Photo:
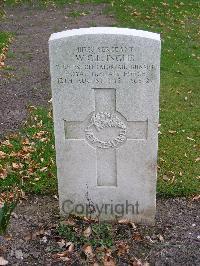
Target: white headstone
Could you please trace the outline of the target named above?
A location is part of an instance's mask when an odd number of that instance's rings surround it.
[[[50,51],[51,82],[53,98],[53,104],[59,196],[61,214],[66,215],[72,213],[95,217],[101,220],[113,220],[117,217],[122,217],[137,222],[153,224],[156,206],[156,179],[158,134],[159,98],[160,44],[160,38],[159,34],[137,30],[117,28],[99,28],[85,28],[66,31],[52,34],[49,41]]]

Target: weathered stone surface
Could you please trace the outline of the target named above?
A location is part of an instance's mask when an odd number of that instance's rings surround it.
[[[110,28],[90,28],[86,29],[70,30],[51,35],[49,43],[54,116],[59,196],[61,213],[65,215],[71,212],[100,218],[102,220],[112,220],[119,216],[138,222],[147,223],[153,223],[155,213],[156,195],[157,139],[157,133],[159,109],[159,83],[160,61],[160,38],[158,34],[130,29]]]

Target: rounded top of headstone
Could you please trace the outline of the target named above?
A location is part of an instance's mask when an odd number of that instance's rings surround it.
[[[68,30],[60,32],[54,33],[51,35],[49,41],[57,40],[60,39],[68,37],[86,35],[98,34],[102,34],[107,35],[105,34],[123,35],[136,37],[147,38],[152,39],[160,41],[160,34],[150,32],[141,30],[131,29],[127,28],[107,27],[92,27],[88,28],[84,28]]]

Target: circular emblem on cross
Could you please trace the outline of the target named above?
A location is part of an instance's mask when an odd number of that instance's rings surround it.
[[[121,145],[126,141],[127,137],[126,138],[127,130],[126,125],[121,115],[116,112],[114,113],[103,112],[99,112],[97,113],[93,113],[89,119],[89,124],[85,129],[85,136],[87,141],[93,146],[97,148],[101,148],[105,149],[112,148],[116,148]]]

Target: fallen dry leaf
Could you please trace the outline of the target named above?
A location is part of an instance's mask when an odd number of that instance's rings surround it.
[[[171,180],[171,182],[172,184],[175,180],[175,176],[173,176]]]
[[[73,219],[70,218],[66,220],[60,222],[61,225],[70,225],[75,226],[76,224]],[[58,199],[58,198],[56,195],[57,199]],[[54,197],[55,199],[55,196]]]
[[[3,168],[1,169],[0,167],[0,179],[5,179],[6,178],[8,173],[7,171],[8,170]]]
[[[36,109],[38,108],[32,105],[30,105],[29,108],[30,111],[38,110]]]
[[[194,196],[192,199],[192,201],[196,201],[200,200],[200,195],[196,195],[198,196]]]
[[[129,252],[129,247],[127,243],[122,241],[121,240],[118,244],[117,242],[117,252],[118,256],[124,255],[124,254]]]
[[[160,234],[159,233],[158,237],[160,241],[160,242],[164,242],[164,239],[162,235]]]
[[[8,263],[9,262],[2,257],[0,257],[0,266],[7,265]]]
[[[130,222],[131,227],[134,229],[136,229],[137,228],[135,224],[133,223],[135,222]]]
[[[34,134],[33,137],[34,138],[38,139],[42,139],[44,136],[48,135],[48,132],[46,131],[41,131],[39,132]]]
[[[18,157],[19,153],[18,155],[18,152],[14,152],[12,151],[9,156],[12,157]]]
[[[91,227],[90,226],[88,227],[84,230],[83,234],[85,237],[89,237],[91,235],[92,231]]]
[[[22,144],[25,145],[29,145],[30,143],[29,139],[27,138],[26,138],[22,140]]]
[[[166,181],[169,181],[170,179],[167,175],[163,175],[162,179]]]
[[[0,159],[2,159],[6,158],[6,154],[7,155],[5,152],[1,151],[0,151]]]
[[[165,2],[160,3],[164,6],[169,6],[169,4]]]
[[[94,257],[94,255],[91,245],[87,244],[85,245],[84,245],[82,249],[83,249],[83,251],[86,255],[87,257],[92,258]]]
[[[68,253],[68,250],[65,251],[61,253],[57,253],[56,256],[57,257],[67,257]]]
[[[136,16],[140,16],[142,14],[139,12],[135,11],[131,13],[133,14],[132,15]]]
[[[45,172],[48,168],[49,167],[44,167],[40,169],[40,172]]]
[[[129,222],[129,220],[127,219],[122,219],[118,220],[118,223],[121,224],[128,224]]]
[[[174,130],[169,130],[167,131],[171,134],[173,134],[178,133]]]
[[[188,140],[195,141],[195,139],[188,137],[187,138]]]
[[[24,166],[20,163],[12,163],[12,167],[15,171],[16,170],[20,169]]]
[[[33,152],[34,150],[34,148],[30,146],[23,146],[22,148],[23,152],[29,153],[27,152]]]
[[[142,241],[143,239],[140,233],[139,232],[135,232],[133,235],[133,239],[137,241]]]
[[[10,142],[9,140],[6,140],[2,142],[2,145],[7,146],[7,147],[12,148],[13,146]]]
[[[107,253],[104,257],[103,261],[103,265],[106,266],[115,266],[116,265],[112,256],[111,255],[107,255]]]
[[[133,224],[135,223],[130,220],[126,219],[122,219],[118,220],[119,225],[120,224],[131,225],[132,228],[135,229],[137,228],[135,224]]]
[[[37,127],[40,128],[43,126],[43,121],[41,119],[39,123],[37,123]]]
[[[57,200],[58,200],[58,196],[57,195],[53,195],[53,198]]]
[[[71,252],[74,250],[74,244],[71,242],[67,242],[66,245],[66,247],[70,253]]]
[[[42,142],[46,142],[50,139],[46,138],[41,138],[40,141]]]
[[[199,157],[195,159],[195,163],[196,162],[200,161],[200,157]]]
[[[92,222],[98,222],[98,219],[96,218],[88,217],[84,216],[83,219],[84,220],[88,222],[94,221]]]

